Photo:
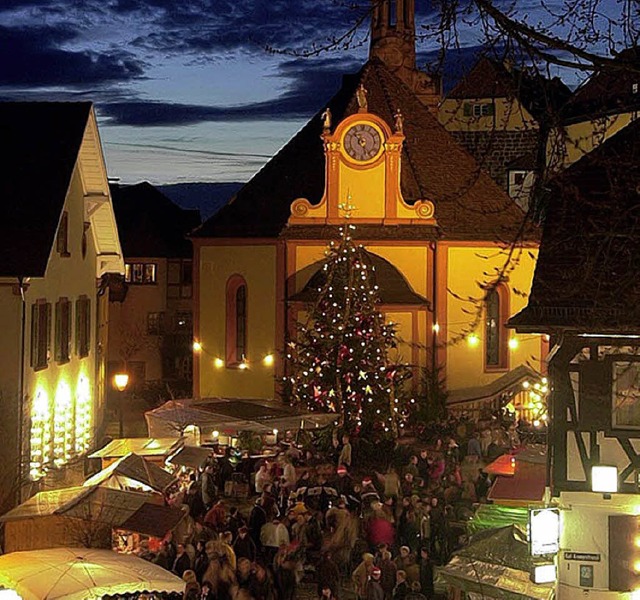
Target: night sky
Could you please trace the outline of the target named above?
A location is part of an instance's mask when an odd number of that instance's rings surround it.
[[[368,21],[355,37],[353,48],[303,59],[285,51],[310,49],[314,43],[321,46],[329,36],[344,32],[362,13],[363,8],[332,0],[0,0],[0,99],[41,100],[91,100],[96,104],[109,175],[129,184],[146,179],[154,184],[196,181],[245,181],[338,90],[342,73],[355,72],[366,58]],[[451,68],[474,57],[478,41],[473,31],[461,31],[462,49],[448,60]],[[534,0],[516,3],[528,19],[547,18]],[[435,42],[420,44],[420,63],[426,63],[437,54]],[[419,21],[429,23],[428,4],[418,1]]]

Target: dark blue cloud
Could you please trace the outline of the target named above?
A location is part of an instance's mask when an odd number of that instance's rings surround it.
[[[193,124],[208,121],[233,120],[237,121],[306,118],[315,113],[340,87],[342,74],[355,71],[360,67],[359,63],[344,58],[340,60],[320,60],[298,59],[286,61],[280,65],[278,75],[290,80],[289,89],[280,96],[272,100],[237,106],[219,106],[215,107],[173,103],[149,102],[138,100],[106,103],[98,107],[100,115],[107,118],[111,124],[140,126],[177,125]]]
[[[282,50],[305,47],[314,43],[321,44],[348,28],[350,24],[368,13],[369,1],[348,3],[335,0],[303,0],[293,3],[289,0],[246,0],[239,2],[232,0],[186,0],[178,2],[171,0],[146,0],[158,10],[153,19],[158,31],[137,38],[134,43],[142,48],[167,52],[195,52],[263,49],[267,47]],[[131,11],[135,9],[135,3],[130,0],[119,0],[111,7],[115,10]]]
[[[77,38],[77,32],[73,27],[61,25],[50,27],[11,28],[0,26],[0,55],[4,57],[0,62],[0,86],[71,86],[92,85],[128,81],[141,77],[143,73],[142,63],[134,58],[129,53],[115,50],[109,53],[98,53],[87,50],[73,51],[62,49],[61,45]]]

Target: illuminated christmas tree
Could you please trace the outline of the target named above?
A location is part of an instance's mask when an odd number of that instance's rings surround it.
[[[390,357],[397,345],[396,334],[393,324],[387,323],[379,309],[378,287],[375,282],[375,271],[369,255],[363,246],[354,244],[352,237],[354,226],[347,223],[341,230],[341,241],[329,243],[323,268],[311,279],[315,300],[307,307],[307,322],[298,324],[295,337],[287,346],[288,374],[285,382],[292,400],[312,411],[333,412],[342,414],[343,428],[376,438],[396,437],[399,429],[408,416],[408,404],[400,398],[401,382],[411,375],[407,366],[394,363]]]

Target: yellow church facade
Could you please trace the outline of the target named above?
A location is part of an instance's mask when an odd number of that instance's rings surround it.
[[[381,80],[394,81],[384,64],[371,62],[350,82],[351,92],[346,109],[335,107],[318,115],[218,214],[194,235],[195,340],[194,397],[278,399],[281,379],[286,372],[285,349],[305,311],[305,290],[322,264],[328,244],[339,239],[340,227],[353,226],[353,237],[373,256],[384,318],[395,323],[401,341],[396,359],[414,367],[413,388],[420,394],[422,369],[437,372],[447,390],[462,392],[463,406],[474,410],[473,393],[526,365],[526,374],[543,371],[546,342],[539,336],[516,336],[504,327],[508,317],[525,306],[536,259],[535,232],[517,238],[524,214],[455,141],[420,102],[400,86],[394,103],[384,101]],[[298,147],[310,144],[319,156],[317,164],[289,178],[291,189],[286,190],[285,176],[274,177],[289,155],[294,163]],[[366,102],[357,96],[360,89],[367,90]],[[278,184],[289,197],[282,198]],[[521,379],[509,383],[520,387]],[[331,123],[331,115],[342,117]]]
[[[539,335],[518,336],[505,328],[506,320],[526,305],[536,259],[537,232],[523,225],[525,214],[436,119],[433,98],[425,100],[424,79],[419,79],[420,94],[411,86],[417,79],[402,77],[407,64],[395,69],[374,52],[360,72],[345,78],[342,88],[276,156],[219,212],[194,233],[194,394],[197,399],[216,397],[268,399],[279,398],[281,378],[287,373],[286,344],[295,337],[296,321],[303,320],[329,243],[339,241],[341,228],[347,226],[355,241],[366,249],[370,257],[385,319],[396,324],[400,342],[395,359],[414,367],[411,385],[419,396],[425,372],[435,373],[464,410],[477,411],[480,403],[520,389],[526,376],[544,371],[545,341]]]

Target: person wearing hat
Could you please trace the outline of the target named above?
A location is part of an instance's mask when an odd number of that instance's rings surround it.
[[[409,583],[408,585],[407,580],[407,573],[403,570],[398,570],[396,574],[396,585],[393,592],[393,600],[405,600],[410,591]]]
[[[332,481],[333,487],[337,490],[338,495],[347,497],[353,493],[353,481],[345,465],[340,465],[336,471],[336,475]]]
[[[384,592],[382,587],[380,583],[381,575],[381,568],[374,566],[371,570],[369,580],[367,584],[366,595],[366,600],[384,600]]]

